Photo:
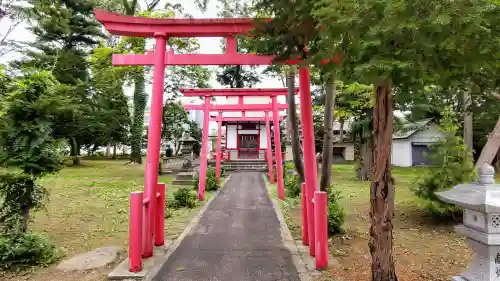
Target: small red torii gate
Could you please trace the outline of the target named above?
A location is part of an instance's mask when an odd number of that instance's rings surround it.
[[[195,109],[204,111],[204,123],[202,141],[202,149],[201,154],[198,196],[200,200],[204,199],[206,173],[207,165],[206,156],[207,158],[206,143],[208,140],[208,133],[209,111],[219,111],[218,115],[221,116],[223,111],[265,111],[266,121],[266,130],[270,131],[268,126],[269,119],[268,112],[273,111],[273,124],[279,124],[279,109],[287,109],[287,104],[277,104],[277,96],[285,96],[289,93],[287,88],[272,88],[268,89],[260,88],[224,88],[222,89],[181,89],[180,91],[187,97],[204,97],[204,105],[185,105],[184,109]],[[275,138],[277,181],[278,196],[282,201],[285,197],[284,190],[283,172],[281,150],[281,142],[279,134],[274,134]],[[210,98],[215,96],[234,97],[238,97],[238,104],[210,105]],[[272,104],[243,104],[243,98],[247,96],[258,97],[270,97]],[[270,175],[270,181],[274,181],[271,177],[274,177],[272,170],[272,157],[269,144],[267,156]],[[217,151],[216,170],[219,171],[216,175],[220,175],[220,151]],[[220,131],[221,122],[219,122],[219,133]],[[271,141],[268,134],[268,141]],[[294,92],[298,94],[298,89]]]
[[[129,270],[135,272],[140,271],[142,266],[141,256],[147,258],[153,256],[153,244],[159,246],[164,245],[164,223],[163,216],[162,204],[165,192],[158,187],[158,169],[160,154],[161,126],[165,70],[166,65],[271,65],[275,57],[252,54],[243,54],[237,53],[236,35],[245,35],[255,28],[253,18],[184,19],[157,19],[122,15],[101,10],[94,10],[95,17],[111,34],[126,36],[156,38],[155,51],[144,54],[113,54],[113,66],[135,66],[154,65],[150,129],[149,128],[144,195],[139,191],[131,194],[131,212],[129,254]],[[311,256],[316,256],[316,268],[321,269],[326,267],[328,260],[328,254],[326,226],[326,194],[317,190],[317,171],[315,153],[309,66],[300,66],[299,73],[300,105],[304,152],[305,178],[305,203],[303,207],[307,215],[307,223],[302,226],[303,233],[302,238],[304,244],[309,246]],[[226,50],[224,54],[176,54],[166,49],[166,42],[169,37],[226,37]],[[300,60],[288,60],[284,64],[298,64]],[[145,221],[142,220],[142,209],[145,209]],[[329,59],[323,63],[329,63]]]

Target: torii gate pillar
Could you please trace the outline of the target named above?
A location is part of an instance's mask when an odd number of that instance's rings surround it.
[[[222,128],[222,112],[220,112],[219,111],[217,120],[218,122],[218,134],[217,138],[216,157],[216,169],[217,183],[220,184],[221,170],[221,148]]]
[[[276,162],[277,178],[277,182],[278,196],[280,200],[285,200],[284,187],[283,171],[282,162],[281,144],[280,137],[279,114],[277,107],[277,97],[272,95],[273,118],[274,131],[275,153]]]
[[[314,130],[312,106],[310,87],[310,67],[301,67],[299,70],[299,84],[300,100],[301,120],[303,136],[304,164],[307,168],[304,170],[305,174],[307,206],[306,208],[307,212],[308,227],[310,254],[311,256],[315,256],[315,249],[316,245],[315,234],[314,205],[313,200],[317,186],[317,168],[315,156]]]
[[[207,162],[208,146],[209,122],[209,118],[210,96],[204,96],[204,115],[202,135],[202,143],[200,168],[200,172],[198,190],[198,200],[203,201],[205,198],[205,188],[206,182]]]
[[[143,257],[146,258],[153,256],[153,242],[155,230],[155,216],[157,197],[158,171],[160,152],[161,131],[162,123],[163,101],[165,67],[164,63],[166,50],[166,38],[165,34],[155,34],[156,41],[155,60],[153,79],[153,87],[151,107],[151,119],[149,129],[147,151],[145,183],[146,199],[147,199],[146,208],[147,215],[144,221],[143,232],[144,245],[143,246]],[[163,237],[156,242],[162,246],[161,241]]]
[[[266,153],[267,157],[269,174],[269,180],[271,184],[275,183],[274,175],[273,162],[273,157],[271,143],[271,133],[270,126],[269,113],[267,110],[265,113],[266,130],[267,144],[267,149]]]

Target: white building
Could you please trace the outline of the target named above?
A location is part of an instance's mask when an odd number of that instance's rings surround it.
[[[440,140],[444,135],[438,125],[432,122],[432,119],[426,119],[421,121],[405,125],[403,129],[395,132],[393,136],[392,153],[392,164],[396,166],[405,167],[424,165],[429,165],[430,163],[426,155],[430,153],[429,145],[433,144]]]

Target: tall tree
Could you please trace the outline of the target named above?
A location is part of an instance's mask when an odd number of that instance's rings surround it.
[[[181,139],[184,132],[184,126],[188,125],[188,116],[187,112],[183,107],[183,105],[179,102],[167,102],[163,108],[163,119],[162,138],[174,145],[174,156],[177,155],[181,147]]]
[[[321,37],[333,40],[341,38],[348,43],[346,54],[346,69],[365,83],[374,85],[375,103],[373,114],[373,142],[374,170],[370,195],[370,215],[371,221],[369,246],[372,257],[372,280],[376,281],[397,280],[392,252],[392,219],[394,215],[394,200],[395,188],[390,169],[391,147],[393,128],[393,89],[398,89],[398,93],[416,92],[422,88],[421,81],[439,81],[439,83],[458,84],[457,77],[464,77],[486,67],[486,58],[491,59],[496,56],[493,48],[492,31],[496,31],[497,27],[488,22],[489,13],[498,13],[498,9],[485,1],[479,1],[473,6],[467,1],[447,1],[445,5],[439,2],[419,1],[390,1],[368,0],[359,5],[354,1],[342,1],[338,2],[322,0],[317,3],[315,13],[322,28]],[[327,39],[318,46],[321,51],[319,58],[323,58],[336,50]]]
[[[61,122],[58,131],[63,132],[68,140],[71,147],[71,154],[74,158],[74,164],[79,164],[79,151],[85,131],[83,127],[87,126],[83,120],[86,112],[89,108],[89,97],[88,84],[89,80],[88,63],[86,59],[88,49],[96,44],[98,38],[104,36],[98,23],[93,16],[94,1],[66,0],[61,1],[51,0],[34,0],[28,9],[30,29],[36,36],[35,42],[30,45],[26,52],[27,59],[13,63],[23,68],[43,69],[52,72],[59,82],[68,86],[68,90],[63,92],[79,106],[75,112],[65,117],[69,118]]]

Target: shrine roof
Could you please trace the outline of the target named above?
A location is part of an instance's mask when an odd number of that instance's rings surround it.
[[[254,28],[254,19],[250,18],[207,18],[201,19],[179,18],[166,18],[162,19],[141,17],[137,16],[129,16],[97,9],[93,11],[97,20],[102,23],[109,32],[116,35],[143,37],[152,37],[157,33],[165,34],[170,37],[226,37],[232,35],[247,33]]]

